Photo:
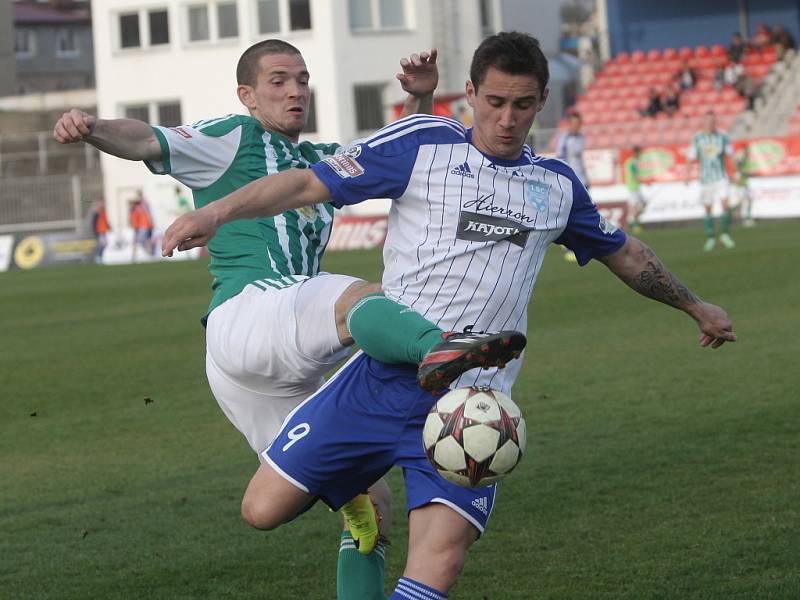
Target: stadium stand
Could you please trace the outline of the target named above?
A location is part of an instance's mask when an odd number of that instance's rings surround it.
[[[722,82],[724,70],[731,65],[726,48],[720,45],[708,47],[653,49],[647,52],[620,53],[605,63],[594,81],[578,99],[574,107],[583,117],[587,145],[590,149],[688,143],[695,132],[701,128],[702,116],[712,108],[717,114],[720,128],[727,131],[748,108],[746,91],[730,82]],[[685,60],[695,76],[693,85],[680,93],[678,109],[672,117],[661,111],[650,117],[642,114],[652,88],[663,94],[669,85],[677,82]],[[762,51],[748,50],[741,63],[745,80],[750,88],[757,90],[778,61],[777,52],[770,46]],[[566,127],[565,119],[559,125],[559,130]]]

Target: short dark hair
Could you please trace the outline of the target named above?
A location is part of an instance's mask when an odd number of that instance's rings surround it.
[[[237,64],[236,72],[237,84],[255,86],[257,82],[258,71],[260,59],[266,55],[280,54],[301,55],[301,52],[294,46],[288,43],[278,39],[267,39],[250,46],[241,56]]]
[[[487,70],[492,67],[509,74],[531,74],[535,76],[543,93],[549,81],[549,75],[548,62],[541,49],[537,39],[525,33],[512,31],[498,33],[483,40],[473,55],[470,70],[470,77],[473,85],[476,90],[483,81]]]

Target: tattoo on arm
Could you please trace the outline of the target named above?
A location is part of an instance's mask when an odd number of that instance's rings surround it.
[[[642,270],[627,281],[630,286],[643,295],[680,309],[684,309],[693,304],[699,303],[700,299],[685,285],[666,268],[660,260],[650,248],[642,244],[638,263],[643,265]]]

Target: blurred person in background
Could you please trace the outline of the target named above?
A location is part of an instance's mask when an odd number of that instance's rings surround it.
[[[772,41],[772,34],[768,26],[764,22],[757,24],[756,30],[750,41],[752,48],[761,52],[762,52],[769,47]]]
[[[675,83],[670,83],[667,87],[663,103],[665,113],[671,117],[680,109],[680,89]]]
[[[102,264],[104,251],[107,245],[107,233],[111,230],[106,212],[104,200],[98,200],[94,207],[92,217],[92,229],[96,239],[96,243],[94,259],[97,264]]]
[[[647,103],[644,108],[640,112],[640,114],[645,117],[653,117],[664,110],[661,95],[656,87],[651,87],[649,91]]]
[[[184,214],[192,210],[193,207],[191,202],[183,187],[178,185],[173,189],[175,190],[176,210],[176,215]]]
[[[737,63],[742,61],[748,49],[748,45],[739,32],[735,32],[732,36],[732,41],[728,48],[728,56],[731,62]]]
[[[713,212],[715,203],[721,204],[720,231],[719,240],[726,249],[732,249],[736,246],[730,235],[731,213],[728,197],[729,189],[728,165],[733,152],[729,136],[717,130],[716,117],[714,111],[708,111],[704,117],[704,129],[694,136],[687,153],[688,162],[686,173],[687,186],[691,176],[691,167],[694,162],[699,162],[699,174],[701,190],[699,199],[705,211],[704,227],[706,235],[706,241],[702,249],[707,252],[713,250],[717,241]]]
[[[795,49],[795,42],[792,36],[781,24],[776,24],[772,30],[772,43],[776,51],[778,60],[782,59],[788,49]]]
[[[556,156],[572,168],[578,178],[587,190],[591,187],[583,157],[586,144],[586,139],[581,130],[582,126],[582,115],[577,111],[571,111],[568,116],[568,130],[561,133],[557,140],[556,147]],[[564,252],[564,259],[569,262],[578,262],[574,253],[565,247]]]
[[[687,60],[683,59],[681,63],[680,71],[676,74],[675,79],[681,90],[685,91],[694,87],[697,78],[695,72],[689,65]]]
[[[641,188],[641,178],[639,165],[642,152],[642,148],[638,145],[633,147],[633,155],[626,162],[624,168],[624,180],[628,191],[629,215],[628,223],[633,234],[638,235],[641,231],[640,217],[646,208],[647,202]]]
[[[732,198],[734,209],[739,211],[742,220],[742,224],[746,227],[751,227],[755,225],[755,221],[752,217],[752,205],[753,199],[749,183],[752,166],[750,160],[750,146],[746,142],[743,147],[736,154],[734,160],[735,172],[733,180]]]
[[[152,256],[153,252],[153,242],[152,238],[153,230],[153,219],[147,203],[142,192],[139,191],[136,198],[131,202],[129,210],[129,224],[133,230],[132,261],[136,263],[137,257],[137,250],[140,245],[145,250],[146,256]]]

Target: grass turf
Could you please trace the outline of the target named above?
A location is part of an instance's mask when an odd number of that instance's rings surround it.
[[[529,444],[523,464],[501,487],[487,535],[474,546],[452,598],[477,599],[800,598],[800,454],[797,357],[800,353],[800,289],[796,277],[798,222],[783,222],[736,232],[737,249],[703,254],[699,229],[647,231],[643,237],[692,289],[729,310],[741,341],[718,351],[698,348],[696,327],[685,315],[635,295],[596,263],[581,270],[551,250],[530,306],[529,351],[514,393],[528,420]],[[217,407],[206,386],[203,365],[203,332],[198,320],[207,303],[209,278],[202,261],[103,268],[93,266],[1,274],[0,428],[0,598],[334,598],[338,521],[320,506],[289,526],[267,534],[251,530],[237,517],[240,496],[256,464],[251,452]],[[387,587],[390,591],[404,564],[406,527],[401,478],[392,471],[396,525],[387,561]],[[377,279],[381,266],[377,251],[328,255],[324,268]]]

